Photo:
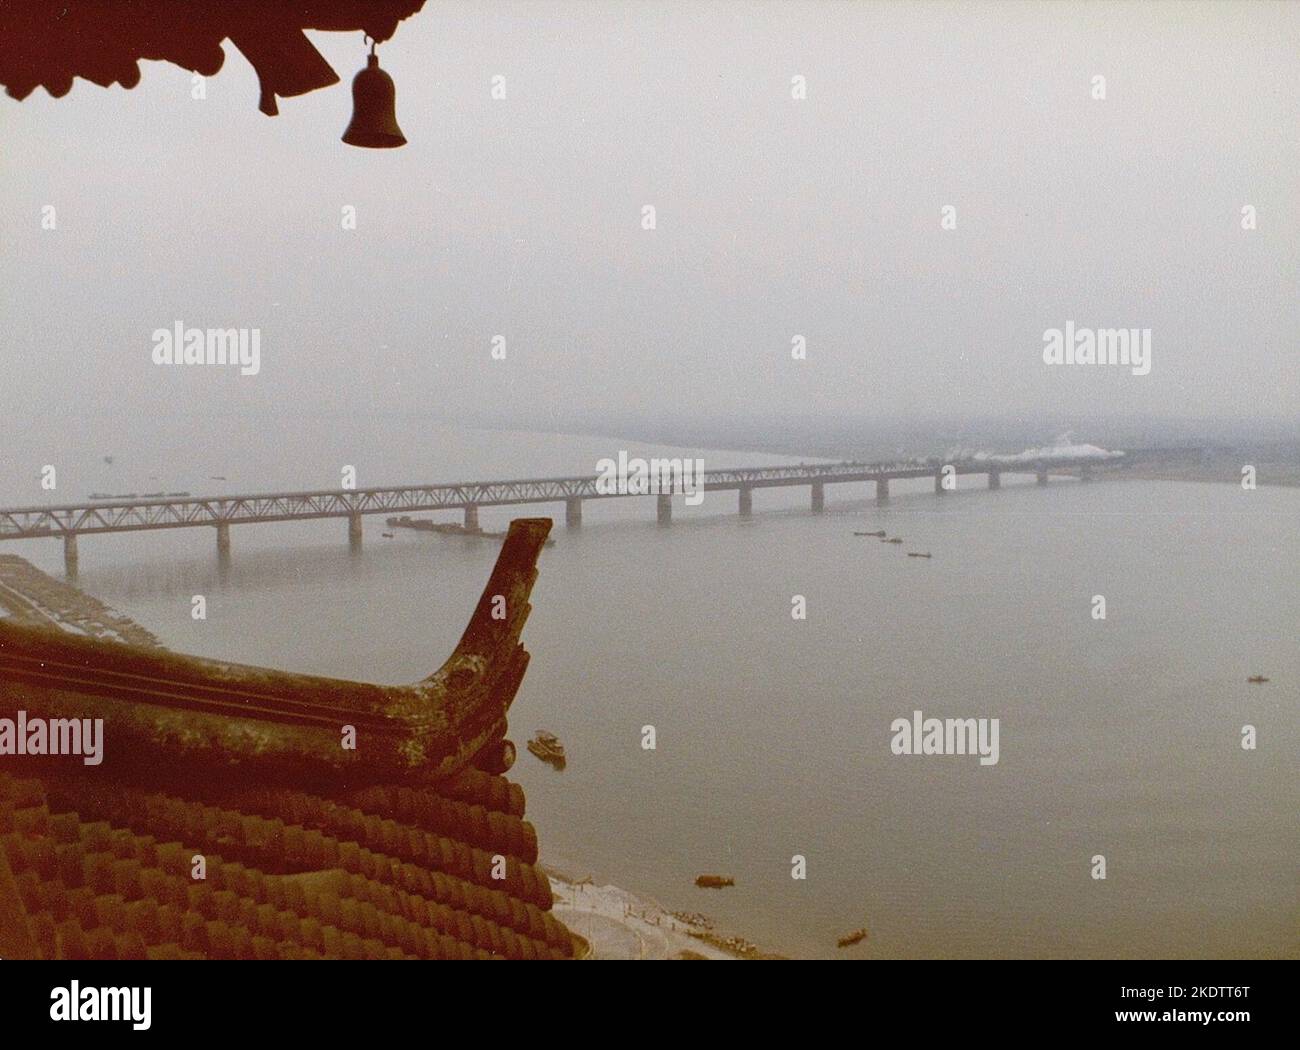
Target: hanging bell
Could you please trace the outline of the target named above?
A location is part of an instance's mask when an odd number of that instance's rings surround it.
[[[407,141],[397,123],[395,115],[395,87],[392,78],[378,66],[378,58],[372,47],[366,66],[355,76],[352,86],[354,110],[351,120],[342,137],[342,141],[353,146],[368,148],[393,148],[405,145]]]

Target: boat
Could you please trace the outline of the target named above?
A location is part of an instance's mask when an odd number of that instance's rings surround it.
[[[457,523],[436,522],[430,519],[419,519],[404,515],[400,517],[391,517],[386,519],[385,524],[390,528],[406,528],[418,531],[427,531],[447,534],[480,536],[491,535],[505,535],[500,533],[489,534],[478,528],[469,528]]]
[[[487,531],[477,527],[468,528],[461,524],[453,522],[437,522],[431,519],[413,518],[408,515],[397,517],[390,517],[385,520],[386,526],[391,529],[402,528],[418,531],[478,538],[504,538],[507,533]],[[552,547],[555,541],[549,537],[543,546]]]
[[[876,537],[883,538],[887,535],[885,530],[880,530],[876,531],[855,531],[852,535],[859,537]]]
[[[733,877],[713,874],[704,874],[697,876],[695,882],[696,886],[700,888],[713,888],[717,889],[735,886],[735,881]]]
[[[158,747],[166,748],[189,780],[238,776],[263,785],[346,779],[351,783],[438,783],[472,768],[501,774],[514,763],[515,746],[506,739],[508,713],[530,659],[519,638],[529,612],[537,559],[553,523],[548,517],[513,520],[489,578],[457,646],[441,668],[410,686],[390,686],[320,677],[226,662],[76,635],[0,616],[0,710],[22,707],[29,716],[63,718],[71,710],[86,718],[102,718],[118,775],[149,776]],[[339,746],[349,728],[360,747]]]
[[[836,945],[841,948],[849,947],[859,943],[868,937],[868,930],[864,927],[853,931],[839,938]]]
[[[911,558],[924,558],[928,559],[932,557],[932,554],[928,552],[920,553],[922,552],[908,552],[907,556]]]
[[[882,542],[893,544],[900,544],[903,542],[903,538],[896,537],[895,538],[883,539]]]
[[[545,730],[537,730],[532,738],[526,745],[529,751],[541,760],[559,768],[563,768],[567,762],[564,748],[555,735]]]
[[[1270,679],[1261,675],[1254,675],[1247,678],[1248,683],[1257,684],[1268,683]]]
[[[395,538],[395,533],[386,531],[381,533],[382,538]]]

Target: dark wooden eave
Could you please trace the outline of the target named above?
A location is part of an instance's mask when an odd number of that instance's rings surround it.
[[[205,76],[215,75],[224,65],[223,41],[229,39],[255,67],[261,85],[260,109],[269,115],[277,114],[276,96],[293,97],[339,82],[338,75],[305,36],[304,29],[364,33],[380,43],[392,37],[399,22],[421,10],[425,0],[186,0],[0,0],[0,82],[12,98],[24,100],[39,86],[56,98],[66,95],[78,76],[104,87],[117,83],[130,90],[140,81],[140,60],[166,61]]]
[[[352,783],[387,781],[438,782],[474,765],[499,773],[513,761],[513,745],[506,743],[507,713],[527,667],[528,655],[520,640],[540,552],[551,526],[550,519],[514,519],[492,573],[455,651],[435,673],[411,686],[387,686],[304,675],[77,637],[52,629],[0,622],[0,715],[20,710],[46,717],[102,718],[116,768],[174,766],[184,770],[239,768],[258,772],[264,781],[286,783],[344,779]],[[340,747],[344,725],[355,729],[356,748]]]

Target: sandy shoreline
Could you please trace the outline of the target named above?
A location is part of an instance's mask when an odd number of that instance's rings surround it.
[[[52,627],[71,633],[151,648],[162,647],[156,636],[135,622],[76,587],[51,577],[20,557],[12,555],[0,555],[0,614],[19,624]]]
[[[588,959],[624,959],[741,960],[778,959],[783,957],[763,950],[746,939],[720,931],[708,917],[697,913],[671,912],[655,902],[611,885],[595,885],[590,877],[575,877],[546,864],[554,897],[553,914],[589,946]]]

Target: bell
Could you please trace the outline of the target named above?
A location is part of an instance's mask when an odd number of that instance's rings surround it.
[[[367,66],[355,76],[352,86],[354,109],[350,123],[342,136],[342,141],[353,146],[368,148],[391,148],[403,146],[407,141],[397,123],[395,115],[395,87],[392,78],[379,67],[377,55],[372,50],[367,59]]]

